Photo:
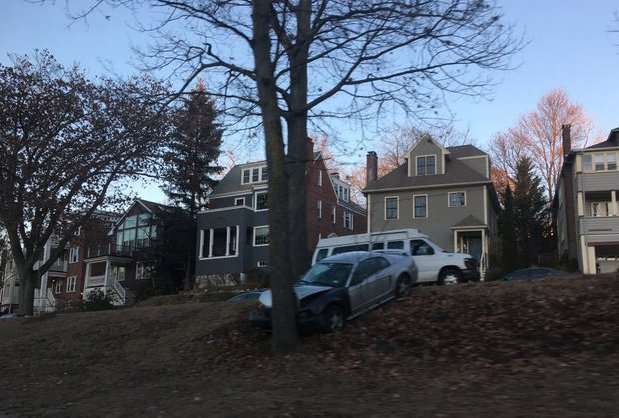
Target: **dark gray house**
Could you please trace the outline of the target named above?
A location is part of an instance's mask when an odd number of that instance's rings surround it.
[[[581,149],[570,150],[570,125],[563,125],[563,144],[564,160],[553,203],[553,212],[557,230],[558,251],[560,256],[578,260],[579,270],[586,274],[613,272],[619,270],[619,170],[618,166],[619,152],[619,128],[612,129],[606,141]]]
[[[488,254],[491,242],[496,236],[496,214],[499,208],[498,200],[491,180],[489,155],[472,145],[444,147],[429,137],[424,137],[407,153],[406,162],[378,180],[377,176],[378,158],[375,152],[369,152],[367,157],[368,183],[363,192],[367,197],[368,211],[368,228],[370,232],[394,230],[405,228],[416,228],[428,235],[445,250],[472,254],[480,263],[482,278],[488,266]]]
[[[266,161],[258,161],[232,167],[210,194],[209,208],[198,214],[197,221],[198,232],[196,266],[196,282],[199,283],[205,279],[220,279],[227,276],[249,273],[268,264],[269,252],[269,219],[268,173]],[[350,200],[350,185],[334,174],[330,174],[320,152],[313,152],[313,144],[310,140],[308,144],[308,160],[306,164],[306,183],[308,246],[311,256],[320,238],[335,235],[343,235],[366,232],[366,210]]]

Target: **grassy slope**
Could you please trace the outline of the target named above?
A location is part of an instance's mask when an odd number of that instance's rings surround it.
[[[275,360],[268,353],[268,337],[250,329],[245,319],[250,305],[223,303],[195,303],[139,307],[117,311],[65,314],[39,318],[0,321],[0,400],[0,411],[63,416],[199,415],[207,408],[213,416],[241,416],[251,412],[261,416],[277,416],[284,411],[293,411],[291,416],[358,416],[379,414],[407,416],[413,404],[419,414],[488,412],[518,416],[518,409],[536,408],[537,414],[597,415],[618,413],[619,385],[619,278],[608,277],[514,283],[493,283],[416,289],[411,296],[391,303],[350,322],[346,331],[338,335],[317,335],[303,339],[300,352]],[[578,399],[577,407],[570,404],[567,399]]]

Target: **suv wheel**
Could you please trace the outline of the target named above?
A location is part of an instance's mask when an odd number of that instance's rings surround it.
[[[448,268],[441,271],[439,275],[438,282],[439,285],[449,285],[456,284],[462,282],[462,276],[460,271],[454,268]]]
[[[345,320],[345,315],[343,310],[340,306],[336,305],[329,305],[323,312],[321,316],[322,324],[323,331],[328,332],[335,332],[340,331],[344,328]]]

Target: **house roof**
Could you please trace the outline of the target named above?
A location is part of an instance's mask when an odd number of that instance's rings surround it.
[[[452,229],[456,228],[475,227],[486,224],[474,216],[473,215],[469,215],[464,218],[455,224],[451,227]]]
[[[366,209],[356,203],[355,203],[351,201],[346,202],[341,199],[338,199],[338,201],[339,205],[350,210],[352,210],[360,213],[365,215],[366,213]]]
[[[607,140],[590,146],[585,148],[586,150],[590,149],[605,148],[619,147],[619,128],[614,128],[616,129],[611,130],[607,139]]]
[[[366,193],[372,191],[377,191],[385,189],[412,188],[419,187],[434,187],[451,184],[474,183],[478,183],[482,182],[491,183],[490,179],[475,171],[462,162],[458,160],[458,158],[474,156],[484,156],[488,154],[471,145],[465,145],[454,147],[448,147],[452,158],[445,161],[445,174],[440,174],[421,176],[408,176],[408,168],[406,162],[376,181],[368,185],[362,192]]]

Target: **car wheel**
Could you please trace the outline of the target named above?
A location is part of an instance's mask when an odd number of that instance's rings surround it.
[[[335,332],[340,331],[344,328],[345,320],[345,314],[343,310],[340,306],[336,305],[329,305],[323,312],[321,317],[322,321],[322,325],[323,331],[328,332]]]
[[[403,274],[399,276],[396,284],[395,291],[395,296],[396,298],[400,298],[408,294],[410,287],[411,283],[410,282],[410,277],[407,276]]]
[[[438,282],[439,285],[450,285],[460,283],[462,280],[462,276],[459,270],[452,268],[448,268],[441,271],[439,275]]]

